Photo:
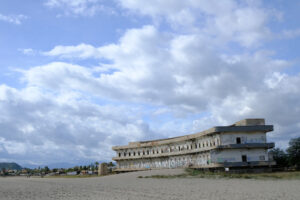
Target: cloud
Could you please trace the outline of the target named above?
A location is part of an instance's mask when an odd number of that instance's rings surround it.
[[[99,54],[100,54],[99,50],[91,45],[84,44],[80,44],[76,46],[58,46],[54,47],[51,51],[41,53],[44,55],[49,56],[57,56],[63,58],[77,58],[81,59],[92,58],[99,58]]]
[[[0,21],[2,21],[18,25],[22,24],[22,21],[28,18],[27,16],[23,15],[19,14],[21,15],[4,15],[0,13]]]
[[[28,163],[33,162],[41,164],[63,162],[76,163],[80,163],[97,160],[109,160],[113,155],[111,148],[112,145],[123,144],[132,140],[138,140],[153,137],[151,131],[146,123],[136,117],[137,110],[129,107],[119,106],[114,106],[107,104],[100,105],[92,102],[81,93],[67,90],[56,92],[51,91],[47,92],[42,86],[32,86],[28,85],[23,89],[18,90],[5,85],[0,85],[0,106],[2,114],[0,118],[0,127],[1,131],[0,140],[0,152],[1,158],[10,161],[17,160],[21,163]]]
[[[282,38],[286,39],[290,39],[295,38],[300,36],[300,29],[295,29],[293,30],[284,30],[281,35]]]
[[[267,39],[270,35],[270,30],[266,27],[267,23],[270,19],[278,16],[278,11],[262,8],[260,1],[250,1],[240,2],[232,0],[228,1],[217,1],[219,0],[207,1],[201,0],[196,1],[192,0],[182,1],[178,0],[172,1],[144,1],[124,0],[120,0],[120,5],[125,8],[134,13],[140,14],[152,17],[156,21],[166,20],[176,30],[183,32],[200,32],[223,42],[234,41],[245,47],[259,46],[261,41]]]
[[[100,12],[104,12],[110,14],[114,14],[115,12],[111,7],[105,6],[101,0],[47,0],[45,4],[47,7],[52,8],[57,8],[63,10],[64,14],[67,15],[91,16],[93,16],[97,13]]]
[[[33,49],[29,48],[24,48],[26,49],[18,49],[18,51],[19,51],[25,55],[36,55],[37,53],[37,51]]]
[[[95,95],[101,95],[113,100],[118,100],[149,104],[153,106],[162,106],[164,111],[160,113],[161,108],[153,113],[157,116],[171,113],[180,118],[193,114],[204,113],[209,113],[200,119],[208,123],[200,123],[196,119],[194,127],[182,129],[181,133],[207,128],[207,125],[227,125],[247,117],[262,117],[275,126],[276,133],[272,139],[281,141],[286,144],[289,137],[283,137],[285,130],[295,136],[298,129],[295,120],[300,113],[292,108],[300,102],[300,90],[295,87],[300,78],[300,74],[290,75],[283,72],[292,64],[285,60],[273,58],[273,53],[269,51],[257,51],[253,53],[239,54],[228,54],[217,51],[218,46],[208,38],[200,34],[168,34],[160,31],[154,26],[145,26],[139,29],[130,29],[121,37],[118,43],[97,47],[85,44],[74,46],[60,47],[61,51],[55,55],[71,58],[75,52],[80,59],[83,55],[88,55],[84,58],[102,58],[109,59],[112,63],[107,66],[115,71],[109,74],[104,73],[94,77],[93,72],[77,72],[76,68],[66,70],[68,74],[63,73],[56,69],[51,70],[64,75],[62,81],[45,66],[39,69],[45,71],[33,77],[41,77],[38,82],[48,88],[69,88],[86,91]],[[37,68],[30,70],[30,73],[36,73]],[[168,121],[166,125],[160,126],[171,128]],[[53,81],[48,81],[48,77],[53,77]],[[85,53],[84,46],[89,47]],[[36,82],[29,78],[30,82]],[[189,125],[193,126],[190,121]]]

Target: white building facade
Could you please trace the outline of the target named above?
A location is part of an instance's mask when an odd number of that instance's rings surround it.
[[[133,171],[164,168],[218,168],[268,166],[276,164],[268,157],[268,149],[273,148],[275,143],[267,143],[266,133],[273,130],[273,125],[265,125],[265,119],[244,119],[230,126],[219,126],[194,134],[171,138],[158,140],[135,142],[131,142],[125,146],[116,146],[112,148],[118,154],[113,158],[117,163],[117,167],[115,171]]]

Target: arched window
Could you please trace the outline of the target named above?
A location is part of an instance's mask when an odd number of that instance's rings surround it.
[[[124,152],[124,157],[126,157],[126,152]]]
[[[133,152],[133,156],[137,155],[136,154],[136,152]]]
[[[138,150],[138,154],[140,157],[140,152]]]
[[[119,157],[121,157],[121,153],[119,153]]]
[[[197,143],[195,143],[195,149],[197,149]]]

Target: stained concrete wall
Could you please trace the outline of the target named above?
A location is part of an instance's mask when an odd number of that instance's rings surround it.
[[[266,133],[262,132],[255,132],[247,133],[237,132],[235,133],[224,133],[220,135],[221,141],[221,145],[236,144],[236,138],[241,138],[241,144],[248,143],[266,143]]]
[[[158,156],[163,154],[164,153],[173,153],[187,151],[192,151],[196,149],[203,150],[220,145],[220,135],[218,134],[213,134],[215,135],[201,137],[194,140],[189,140],[177,143],[172,144],[155,146],[151,147],[141,148],[123,149],[119,150],[116,151],[116,157],[125,158],[136,157],[140,157],[150,155],[156,155]]]
[[[129,169],[152,168],[176,168],[180,167],[199,166],[206,166],[210,164],[210,153],[208,152],[204,152],[206,153],[201,153],[181,156],[177,156],[162,158],[147,159],[127,160],[118,161],[118,165],[117,168],[125,169]]]
[[[247,156],[247,160],[248,162],[259,161],[268,161],[268,153],[266,149],[225,149],[227,150],[218,151],[220,150],[215,150],[211,151],[211,161],[214,163],[233,162],[242,162],[242,155],[246,155]]]

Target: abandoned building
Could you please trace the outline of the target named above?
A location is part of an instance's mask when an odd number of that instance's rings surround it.
[[[117,163],[116,171],[132,171],[162,168],[218,168],[249,167],[270,166],[275,164],[268,154],[268,149],[273,148],[275,143],[267,143],[266,136],[267,132],[273,131],[273,125],[265,125],[265,119],[245,119],[228,126],[217,126],[198,133],[177,137],[150,141],[132,142],[125,146],[114,146],[112,149],[116,152],[117,156],[113,158]]]

